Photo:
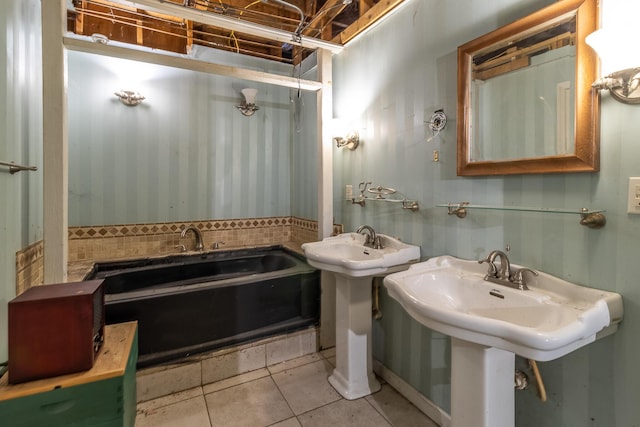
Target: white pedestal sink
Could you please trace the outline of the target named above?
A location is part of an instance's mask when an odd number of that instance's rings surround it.
[[[317,268],[331,272],[335,275],[336,283],[336,368],[328,379],[332,386],[346,399],[353,400],[370,394],[380,389],[380,385],[373,374],[371,336],[372,321],[371,286],[373,277],[406,269],[410,263],[418,261],[420,256],[420,247],[403,243],[389,236],[378,234],[383,245],[380,250],[364,246],[365,236],[355,233],[346,233],[338,236],[326,238],[322,241],[303,244],[302,248],[309,264]]]
[[[391,297],[397,300],[414,319],[432,329],[452,337],[451,346],[452,427],[514,427],[514,382],[515,354],[542,362],[561,357],[602,337],[615,332],[623,315],[622,297],[616,293],[576,285],[544,273],[532,278],[528,283],[529,290],[520,290],[485,281],[486,265],[443,255],[411,266],[409,270],[389,275],[383,279]]]

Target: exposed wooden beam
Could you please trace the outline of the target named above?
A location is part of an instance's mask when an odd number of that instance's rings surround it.
[[[303,36],[300,41],[293,40],[292,33],[270,27],[224,16],[219,14],[207,12],[159,0],[117,0],[116,3],[120,3],[145,10],[169,14],[178,17],[217,27],[291,44],[313,49],[324,49],[329,51],[334,54],[340,53],[344,46],[327,41]]]
[[[347,5],[341,0],[327,0],[325,4],[317,11],[303,32],[303,34],[309,34],[315,30],[320,31],[328,24],[335,19],[335,17],[341,13]]]
[[[370,9],[355,22],[348,27],[332,40],[335,43],[344,45],[365,30],[377,22],[394,9],[401,4],[405,0],[382,0]]]

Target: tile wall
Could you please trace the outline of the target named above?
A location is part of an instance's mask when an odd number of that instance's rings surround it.
[[[193,250],[194,239],[191,232],[184,238],[179,237],[183,227],[194,225],[201,231],[206,251],[211,249],[214,242],[219,242],[220,249],[228,249],[281,244],[299,252],[301,243],[317,240],[317,221],[290,216],[279,217],[251,218],[145,224],[127,224],[84,227],[69,227],[69,253],[68,258],[70,263],[85,261],[158,255],[177,253],[179,245],[185,245],[187,250]],[[43,284],[43,241],[39,241],[16,253],[16,296],[32,286]],[[342,233],[342,225],[334,225],[333,235]],[[69,281],[78,279],[70,277]]]
[[[44,259],[43,254],[44,250],[43,241],[41,240],[32,244],[20,251],[16,252],[16,295],[20,294],[32,286],[43,284],[44,278]]]
[[[194,356],[172,363],[146,368],[137,372],[137,401],[141,402],[233,377],[245,373],[263,369],[268,366],[313,353],[318,350],[318,340],[316,327],[260,340],[252,343],[236,346]]]

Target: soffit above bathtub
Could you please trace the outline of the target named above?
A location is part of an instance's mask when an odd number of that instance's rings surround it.
[[[96,34],[104,35],[110,40],[156,49],[185,54],[195,45],[199,45],[248,55],[290,64],[297,64],[316,49],[296,46],[274,36],[258,36],[225,27],[224,23],[212,26],[209,19],[201,19],[207,23],[199,22],[196,13],[204,17],[223,17],[226,22],[254,25],[283,34],[299,34],[304,40],[324,42],[341,46],[372,25],[405,0],[287,0],[293,7],[286,6],[282,0],[161,0],[144,1],[126,0],[74,0],[69,2],[67,17],[67,30],[75,34],[89,36]],[[305,16],[302,22],[299,11],[294,8],[299,8]],[[187,13],[173,13],[172,10],[181,10]],[[186,20],[185,16],[194,17]]]

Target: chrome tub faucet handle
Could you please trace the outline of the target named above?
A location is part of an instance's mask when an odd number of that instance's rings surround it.
[[[190,225],[190,226],[183,228],[180,235],[183,239],[189,231],[192,231],[195,237],[195,250],[199,251],[203,251],[204,249],[203,238],[201,233],[199,229],[194,225]]]

